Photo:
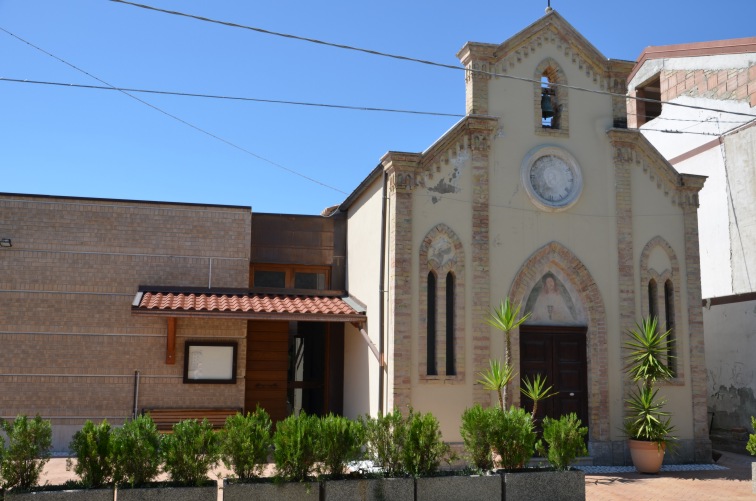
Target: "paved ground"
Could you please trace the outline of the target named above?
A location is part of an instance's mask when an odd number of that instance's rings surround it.
[[[756,501],[756,494],[752,492],[751,464],[756,458],[749,456],[725,452],[716,464],[729,469],[716,471],[671,472],[649,475],[629,473],[598,475],[586,475],[586,493],[588,501],[673,501],[738,500]],[[59,484],[75,477],[73,473],[66,471],[66,458],[54,458],[47,464],[41,483]],[[213,476],[226,474],[226,470],[218,469]]]
[[[649,475],[634,473],[628,473],[605,475],[586,475],[586,488],[587,500],[596,501],[620,501],[624,500],[643,501],[666,501],[743,500],[756,501],[756,494],[752,493],[751,464],[756,458],[749,456],[725,452],[716,464],[729,468],[723,471],[663,472],[657,475]]]

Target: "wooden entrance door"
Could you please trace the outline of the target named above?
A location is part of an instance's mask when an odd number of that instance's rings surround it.
[[[289,321],[248,321],[247,352],[245,380],[245,412],[253,412],[258,404],[268,412],[273,422],[281,421],[288,416],[287,401],[287,377],[289,365]]]
[[[572,412],[576,413],[584,426],[588,426],[586,327],[536,326],[520,326],[520,373],[522,378],[526,376],[532,380],[535,375],[539,373],[547,378],[547,386],[551,386],[559,394],[538,403],[537,423],[545,416],[556,418]],[[521,399],[521,406],[532,411],[532,401],[523,395]]]

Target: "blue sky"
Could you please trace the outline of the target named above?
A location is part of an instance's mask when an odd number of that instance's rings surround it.
[[[316,214],[328,206],[340,203],[376,165],[386,151],[422,151],[454,124],[457,118],[340,110],[225,100],[134,94],[141,99],[254,155],[237,149],[118,92],[0,81],[0,192],[239,205],[250,206],[257,212]],[[150,11],[105,0],[0,0],[0,27],[114,86],[232,96],[464,114],[464,72],[371,56]],[[344,1],[140,0],[157,7],[265,29],[456,65],[456,52],[468,41],[501,43],[542,16],[547,0],[409,1],[356,2]],[[608,58],[635,60],[646,46],[755,36],[756,0],[684,1],[552,0],[552,6]],[[77,84],[103,84],[0,30],[0,77]],[[261,157],[323,183],[318,184],[257,158]]]

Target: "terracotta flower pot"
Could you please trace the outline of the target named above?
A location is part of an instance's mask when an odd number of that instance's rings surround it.
[[[632,461],[637,471],[641,473],[649,473],[654,474],[660,471],[664,457],[665,451],[665,444],[658,445],[657,442],[633,440],[628,440]]]

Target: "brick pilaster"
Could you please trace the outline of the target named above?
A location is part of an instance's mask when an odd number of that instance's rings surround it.
[[[388,393],[387,412],[396,407],[405,412],[411,401],[411,382],[413,345],[412,340],[413,325],[412,312],[413,297],[412,292],[412,192],[415,186],[415,177],[420,158],[420,154],[388,152],[381,161],[389,177],[388,190],[390,209],[387,247],[389,259],[388,290],[387,308],[388,316],[386,324],[389,331],[389,337],[393,342],[389,342]]]
[[[472,240],[471,249],[472,281],[471,285],[472,293],[472,359],[473,380],[477,381],[477,373],[488,369],[488,362],[491,357],[490,348],[491,328],[485,323],[491,307],[490,281],[489,180],[491,137],[498,121],[489,117],[480,119],[471,119],[468,131],[471,148],[471,161],[473,188],[472,203]],[[491,392],[486,390],[476,381],[473,392],[473,401],[487,406],[491,401]]]
[[[711,445],[708,430],[707,387],[707,373],[705,359],[703,320],[700,274],[699,242],[697,213],[698,205],[697,191],[702,187],[702,182],[696,191],[688,193],[682,204],[684,219],[685,243],[685,256],[688,327],[689,331],[693,429],[695,445],[694,458],[695,462],[709,462],[711,457]]]

